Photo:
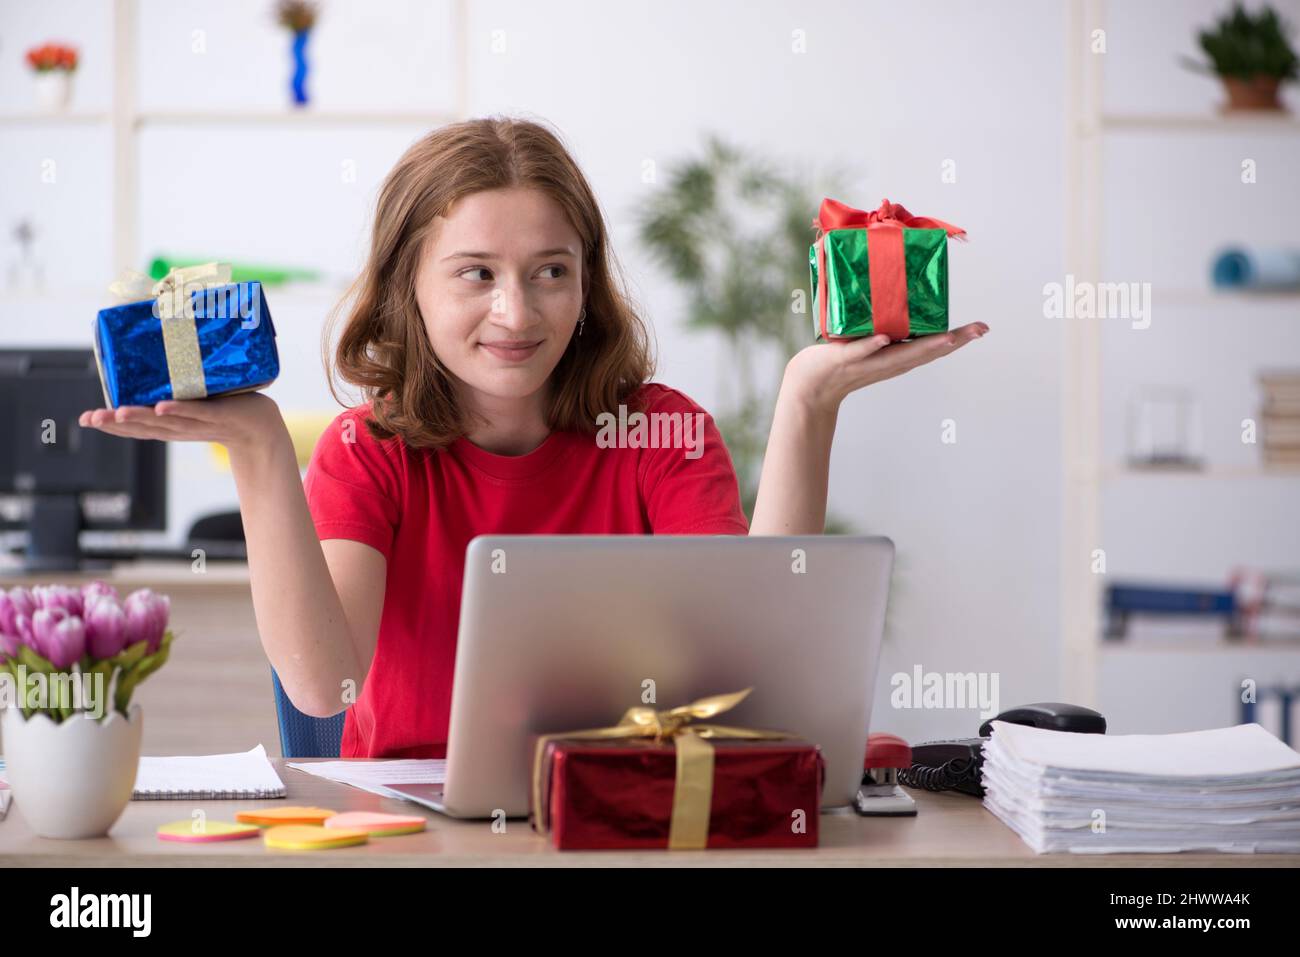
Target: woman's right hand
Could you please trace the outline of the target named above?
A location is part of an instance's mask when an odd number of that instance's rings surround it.
[[[169,441],[204,441],[221,443],[235,456],[245,449],[256,448],[287,434],[279,409],[273,399],[259,392],[195,400],[165,400],[153,406],[123,406],[116,409],[103,408],[84,411],[79,418],[79,424],[123,437]]]

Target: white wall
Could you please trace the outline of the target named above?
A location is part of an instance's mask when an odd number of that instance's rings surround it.
[[[1002,705],[1057,697],[1061,486],[1061,323],[1043,318],[1042,286],[1063,278],[1066,5],[1040,2],[807,3],[536,3],[474,0],[468,17],[468,112],[541,116],[561,129],[604,203],[618,254],[658,333],[661,379],[712,406],[729,372],[718,344],[682,328],[682,298],[636,244],[633,212],[654,187],[641,181],[643,159],[663,166],[697,149],[702,133],[715,132],[803,171],[811,187],[833,168],[848,174],[843,200],[867,208],[886,198],[968,228],[971,240],[951,250],[952,320],[989,322],[991,335],[948,360],[851,397],[841,415],[832,465],[831,508],[861,529],[895,539],[900,558],[873,724],[913,739],[974,733],[976,712],[893,711],[888,708],[889,675],[913,670],[998,672]],[[273,131],[267,127],[152,126],[141,136],[141,259],[159,250],[312,265],[342,279],[360,262],[375,186],[419,127]],[[74,128],[0,126],[0,228],[31,212],[47,224],[41,252],[76,292],[67,297],[5,294],[0,341],[82,343],[109,268],[107,134],[91,124]],[[1236,147],[1164,145],[1118,141],[1107,157],[1108,188],[1127,214],[1108,231],[1107,271],[1148,281],[1194,282],[1210,241],[1205,220],[1234,222],[1247,235],[1279,236],[1294,217],[1295,190],[1240,196],[1217,184]],[[267,21],[270,3],[146,2],[140,4],[140,99],[151,110],[269,108],[281,101],[287,68],[284,37]],[[313,41],[313,87],[322,108],[454,106],[451,4],[333,0]],[[1105,97],[1114,109],[1200,111],[1215,101],[1214,84],[1177,67],[1176,52],[1191,51],[1190,25],[1218,4],[1111,4]],[[9,61],[48,35],[77,41],[86,57],[77,97],[87,110],[106,106],[108,20],[98,3],[0,6],[0,112],[27,106],[26,78]],[[1223,548],[1295,564],[1294,550],[1273,543],[1257,555],[1234,532],[1237,501],[1223,499],[1224,528],[1202,553],[1169,539],[1161,546],[1122,518],[1154,503],[1142,490],[1121,489],[1105,529],[1117,570],[1216,575]],[[1106,417],[1114,422],[1126,381],[1174,373],[1219,382],[1217,352],[1204,348],[1205,318],[1184,336],[1171,312],[1158,316],[1148,339],[1109,334],[1104,346],[1120,377],[1106,391]],[[271,392],[287,409],[311,409],[326,401],[316,347],[329,296],[285,290],[270,297],[286,370]],[[171,538],[178,538],[194,514],[234,502],[232,483],[198,447],[175,449]],[[1239,405],[1250,388],[1249,357],[1221,366]],[[1260,144],[1260,155],[1278,178],[1298,139]],[[58,156],[62,180],[56,189],[32,183],[42,157]],[[939,441],[944,419],[957,421],[957,444]],[[343,161],[356,160],[357,182],[340,181]],[[940,180],[944,160],[956,161],[956,183]],[[793,31],[805,31],[807,53],[792,53]],[[195,29],[204,30],[207,54],[191,52]],[[1262,323],[1279,335],[1294,311]],[[505,52],[492,52],[493,31],[504,31]]]

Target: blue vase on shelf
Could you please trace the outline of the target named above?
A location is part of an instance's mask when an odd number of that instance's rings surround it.
[[[291,81],[291,87],[294,105],[299,107],[304,106],[308,103],[308,94],[306,88],[308,65],[306,57],[306,49],[311,30],[301,30],[293,32],[292,51],[294,66],[294,70]]]

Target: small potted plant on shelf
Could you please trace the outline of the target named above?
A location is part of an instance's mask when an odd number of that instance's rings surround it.
[[[316,22],[318,14],[317,4],[306,0],[279,0],[276,10],[277,21],[292,33],[291,53],[294,69],[291,79],[291,93],[295,107],[306,106],[309,100],[306,84],[308,69],[306,50],[311,31]]]
[[[1237,3],[1229,13],[1215,23],[1213,29],[1201,31],[1198,35],[1199,45],[1209,60],[1208,64],[1188,58],[1183,60],[1190,68],[1218,76],[1225,88],[1229,102],[1221,108],[1225,112],[1248,110],[1283,110],[1278,94],[1283,83],[1295,81],[1300,63],[1287,38],[1288,26],[1272,7],[1265,6],[1253,15]]]
[[[35,85],[37,102],[41,109],[48,112],[56,112],[66,108],[71,98],[72,76],[76,69],[78,61],[78,50],[71,45],[49,42],[26,52],[26,61],[35,73]]]
[[[105,835],[131,799],[138,766],[143,716],[139,704],[131,705],[133,690],[167,661],[173,634],[168,628],[170,600],[143,588],[121,601],[113,586],[97,581],[79,588],[60,585],[0,590],[0,722],[9,783],[20,811],[34,832],[48,838],[85,838]]]

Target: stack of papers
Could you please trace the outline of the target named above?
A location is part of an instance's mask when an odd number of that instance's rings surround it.
[[[384,796],[407,799],[406,795],[398,794],[390,790],[392,785],[415,784],[440,784],[446,781],[446,759],[392,759],[371,761],[348,761],[288,762],[288,766],[304,772]]]
[[[984,746],[984,805],[1037,852],[1113,853],[1198,851],[1300,853],[1300,755],[1257,724],[1169,735],[1104,735],[1060,732],[993,721],[991,738]]]

